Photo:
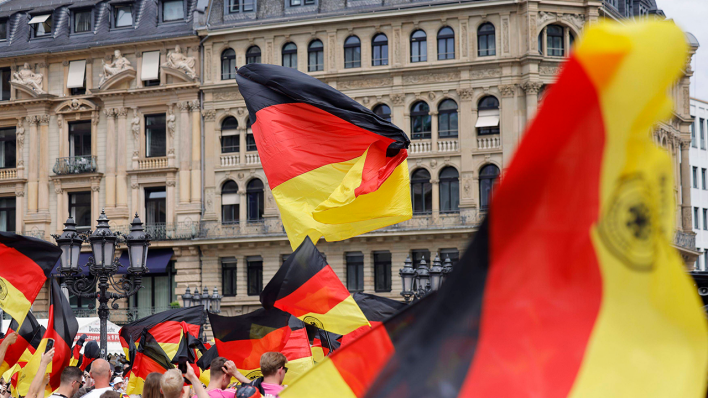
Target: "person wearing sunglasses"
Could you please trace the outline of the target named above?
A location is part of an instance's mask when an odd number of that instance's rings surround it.
[[[282,385],[283,381],[288,370],[286,357],[281,352],[265,352],[260,359],[260,368],[263,376],[256,379],[250,384],[258,389],[262,396],[268,396],[279,397],[278,395],[286,386]]]

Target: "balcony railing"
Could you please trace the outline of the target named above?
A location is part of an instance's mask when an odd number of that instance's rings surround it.
[[[0,169],[0,180],[14,179],[17,178],[17,169],[15,168],[8,168],[6,169]]]
[[[681,231],[676,231],[674,239],[674,244],[679,247],[694,251],[696,251],[696,235],[692,233],[688,233]]]
[[[477,139],[477,148],[481,150],[496,149],[501,148],[501,141],[499,136],[495,136],[493,137],[485,137]]]
[[[398,231],[415,230],[438,229],[449,229],[469,227],[474,228],[480,225],[485,215],[486,214],[475,209],[460,209],[460,211],[454,212],[429,212],[422,214],[414,214],[412,218],[406,221],[382,228],[378,231]]]
[[[142,170],[145,169],[149,169],[164,168],[168,167],[168,157],[154,157],[152,158],[146,158],[138,160],[138,168]]]
[[[152,240],[158,241],[171,240],[188,240],[197,237],[199,233],[199,224],[191,222],[181,222],[177,223],[163,223],[147,224],[145,227],[145,231],[150,235]]]
[[[97,168],[96,156],[77,156],[73,157],[57,158],[53,171],[55,175],[65,175],[87,173],[91,173],[96,172]]]

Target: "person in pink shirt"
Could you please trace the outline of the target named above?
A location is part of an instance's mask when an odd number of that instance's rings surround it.
[[[255,380],[250,384],[258,389],[262,395],[266,396],[267,395],[278,397],[278,394],[286,387],[282,385],[285,375],[288,370],[286,366],[287,360],[285,356],[279,352],[265,352],[260,359],[260,368],[263,376]]]
[[[210,380],[206,390],[210,397],[211,398],[235,398],[235,390],[227,388],[231,382],[232,377],[236,378],[239,382],[246,384],[250,383],[250,380],[241,374],[238,370],[234,362],[222,357],[218,357],[213,359],[210,365]],[[195,395],[193,398],[197,398]]]

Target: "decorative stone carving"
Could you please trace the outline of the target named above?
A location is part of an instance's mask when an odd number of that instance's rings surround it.
[[[208,110],[203,110],[202,113],[203,116],[205,121],[215,121],[216,113],[216,111],[212,109]]]
[[[25,132],[24,123],[23,124],[24,119],[22,118],[18,118],[18,122],[16,128],[16,143],[18,151],[21,155],[23,148],[25,135],[24,137]]]
[[[200,111],[201,107],[200,106],[200,102],[197,98],[197,100],[193,100],[189,103],[190,109],[192,112]]]
[[[131,188],[133,189],[137,189],[139,188],[139,184],[137,182],[133,182],[132,184],[131,182]]]
[[[489,78],[502,76],[501,75],[502,73],[501,69],[500,69],[494,68],[496,69],[490,69],[472,70],[470,76],[474,79]]]
[[[54,189],[56,194],[62,194],[63,191],[61,187],[56,185]]]
[[[15,192],[15,196],[20,197],[24,197],[25,193],[24,190],[16,190]]]
[[[437,167],[437,161],[436,159],[432,159],[431,161],[430,159],[430,167],[434,169],[435,168]]]
[[[166,181],[166,186],[171,187],[177,186],[176,185],[176,181],[174,180],[170,180]]]
[[[405,101],[405,94],[391,94],[390,96],[391,100],[394,105],[403,105]]]
[[[561,68],[556,66],[541,66],[539,69],[539,73],[543,75],[555,75],[559,73]]]
[[[176,130],[176,117],[174,114],[172,105],[168,105],[168,115],[166,119],[167,130],[169,134],[170,138],[173,138]]]
[[[341,90],[351,89],[368,88],[375,88],[389,86],[393,85],[393,78],[388,77],[382,78],[349,80],[345,80],[337,82],[337,88]]]
[[[509,53],[510,49],[509,25],[509,19],[505,18],[503,19],[502,20],[502,42],[503,52],[505,53]]]
[[[239,116],[243,116],[246,112],[246,109],[242,107],[239,108],[238,107],[236,111]]]
[[[30,68],[29,63],[24,63],[23,67],[19,71],[12,74],[12,78],[10,82],[12,86],[34,97],[46,94],[42,87],[43,74],[33,72]]]
[[[419,75],[407,75],[403,77],[404,84],[414,84],[436,82],[447,82],[457,80],[459,80],[459,72],[450,72],[446,73],[431,73]]]
[[[543,83],[539,82],[533,82],[527,81],[521,85],[521,88],[528,94],[538,94],[543,85]]]
[[[208,188],[206,189],[205,190],[205,207],[206,212],[211,213],[214,211],[213,206],[214,189],[212,188]]]
[[[189,110],[189,101],[181,101],[183,102],[179,102],[176,104],[178,109],[182,112],[188,112]]]
[[[42,125],[48,125],[50,120],[50,115],[40,115],[39,118],[39,124]]]
[[[205,70],[204,72],[206,80],[210,80],[211,78],[211,64],[212,50],[211,46],[206,48],[205,61]]]
[[[102,72],[99,76],[99,89],[104,89],[113,85],[122,80],[135,78],[136,74],[135,70],[131,65],[130,61],[121,54],[120,50],[115,50],[113,60],[112,62],[107,62],[102,59]]]
[[[545,24],[547,22],[557,20],[558,18],[557,14],[552,12],[541,11],[537,14],[539,15],[538,19],[537,26],[541,26]]]
[[[100,186],[98,185],[93,185],[91,188],[92,191],[95,192],[99,192],[100,190]]]
[[[226,89],[228,90],[223,90],[215,91],[213,94],[213,99],[216,100],[236,100],[241,99],[243,98],[238,90],[239,89]]]
[[[460,26],[460,31],[461,45],[460,43],[461,51],[461,56],[464,58],[468,56],[467,51],[468,53],[468,42],[467,27],[467,23],[461,23]]]
[[[39,117],[35,115],[31,116],[28,116],[27,118],[28,122],[31,127],[35,127],[38,125],[39,121]]]
[[[536,17],[535,15],[531,15],[529,19],[529,27],[530,33],[529,37],[530,45],[532,50],[535,51],[539,50],[538,47],[538,39],[537,41],[538,33],[538,27],[536,23]]]
[[[690,115],[690,90],[689,86],[685,86],[683,89],[683,109],[684,113],[686,116]]]
[[[462,182],[463,186],[463,197],[466,198],[470,198],[472,197],[471,184],[471,179],[469,178],[463,178]]]
[[[131,129],[136,147],[137,147],[139,141],[140,131],[140,126],[141,122],[136,108],[133,108],[133,117],[131,121]]]
[[[92,115],[92,120],[91,118],[92,124],[93,126],[97,126],[99,124],[100,118],[100,113],[98,112],[93,112]]]
[[[457,92],[461,99],[465,100],[469,100],[473,98],[474,93],[472,88],[459,88],[458,87]]]
[[[55,113],[61,114],[64,113],[69,113],[94,111],[98,111],[99,109],[97,105],[91,101],[86,99],[78,99],[74,98],[65,101],[59,104],[55,109]]]
[[[177,45],[174,51],[170,51],[167,56],[167,61],[161,65],[161,66],[165,72],[181,78],[186,81],[191,80],[196,80],[197,78],[196,67],[197,61],[195,57],[189,57],[182,53],[181,47]],[[184,78],[185,75],[188,78]]]
[[[120,107],[122,108],[116,108],[117,114],[117,116],[122,117],[127,117],[128,109],[126,108]]]
[[[434,100],[436,98],[436,94],[432,91],[428,93],[428,97],[430,100]]]
[[[514,97],[516,90],[516,86],[512,84],[510,85],[501,85],[500,84],[499,89],[502,95],[502,97],[508,98],[510,97]]]
[[[561,19],[575,26],[579,29],[582,29],[585,24],[586,20],[586,19],[585,15],[581,14],[564,14]]]
[[[115,117],[117,114],[117,112],[115,108],[105,108],[103,111],[104,115],[108,118],[110,119]]]

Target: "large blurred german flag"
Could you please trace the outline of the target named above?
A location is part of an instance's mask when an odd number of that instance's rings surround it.
[[[237,76],[238,87],[246,102],[260,158],[292,247],[296,249],[307,235],[316,243],[323,235],[328,242],[342,240],[376,229],[406,220],[412,217],[409,176],[406,159],[409,140],[403,131],[332,87],[292,68],[263,64],[249,64],[239,68]]]
[[[6,232],[0,232],[0,308],[21,324],[46,280],[48,275],[56,264],[62,252],[58,247],[42,240]]]
[[[672,246],[677,211],[674,180],[677,165],[666,151],[653,142],[654,123],[672,117],[673,104],[669,96],[687,61],[687,44],[683,32],[672,22],[613,23],[605,22],[587,27],[520,144],[490,204],[488,215],[471,245],[438,292],[436,303],[420,321],[410,327],[404,340],[366,396],[378,398],[409,396],[432,397],[464,397],[625,398],[705,397],[708,366],[708,328],[701,300],[678,252]]]
[[[150,333],[160,345],[171,361],[178,353],[182,339],[186,333],[187,333],[198,339],[204,321],[203,308],[200,306],[192,306],[194,307],[179,308],[161,312],[138,320],[122,327],[119,332],[119,338],[127,358],[130,354],[130,347],[129,342],[132,336],[134,344],[138,345],[143,329],[147,328]]]
[[[288,361],[287,365],[288,371],[283,382],[286,385],[291,383],[311,369],[314,364],[312,352],[310,348],[307,331],[304,323],[293,316],[290,317],[289,325],[291,332],[285,345],[281,351]]]
[[[33,314],[29,312],[26,317],[20,328],[17,322],[13,318],[6,332],[5,337],[14,332],[18,332],[18,337],[15,343],[7,347],[3,362],[0,366],[0,375],[3,374],[17,363],[18,363],[26,351],[33,355],[46,330],[44,327],[39,324]]]
[[[147,377],[150,373],[155,372],[162,374],[167,370],[174,368],[168,357],[155,337],[151,335],[148,328],[144,328],[139,339],[141,341],[135,353],[126,390],[126,394],[131,395],[137,395],[142,394],[144,384]]]
[[[371,325],[371,327],[363,326],[341,337],[341,344],[344,346],[352,342],[372,328],[378,325],[399,311],[406,307],[404,303],[380,296],[359,292],[355,292],[353,297]]]
[[[18,391],[21,396],[26,396],[30,385],[39,368],[42,355],[45,351],[46,345],[49,339],[53,339],[55,352],[52,361],[47,368],[50,379],[45,391],[47,395],[59,387],[61,373],[65,367],[69,366],[71,358],[71,347],[78,329],[78,323],[70,305],[69,300],[62,291],[56,279],[51,279],[49,316],[46,331],[33,356],[22,370],[18,379]]]
[[[263,353],[274,351],[282,351],[290,337],[291,331],[289,325],[290,315],[276,308],[268,309],[259,309],[248,314],[231,317],[222,316],[209,313],[209,318],[212,328],[216,346],[220,355],[234,362],[240,372],[246,377],[252,380],[263,375],[260,371],[260,358]]]
[[[306,323],[331,332],[341,334],[349,333],[362,326],[369,326],[368,321],[346,288],[311,241],[309,237],[305,237],[304,241],[288,258],[261,293],[261,302],[265,308],[278,308],[293,315]]]

